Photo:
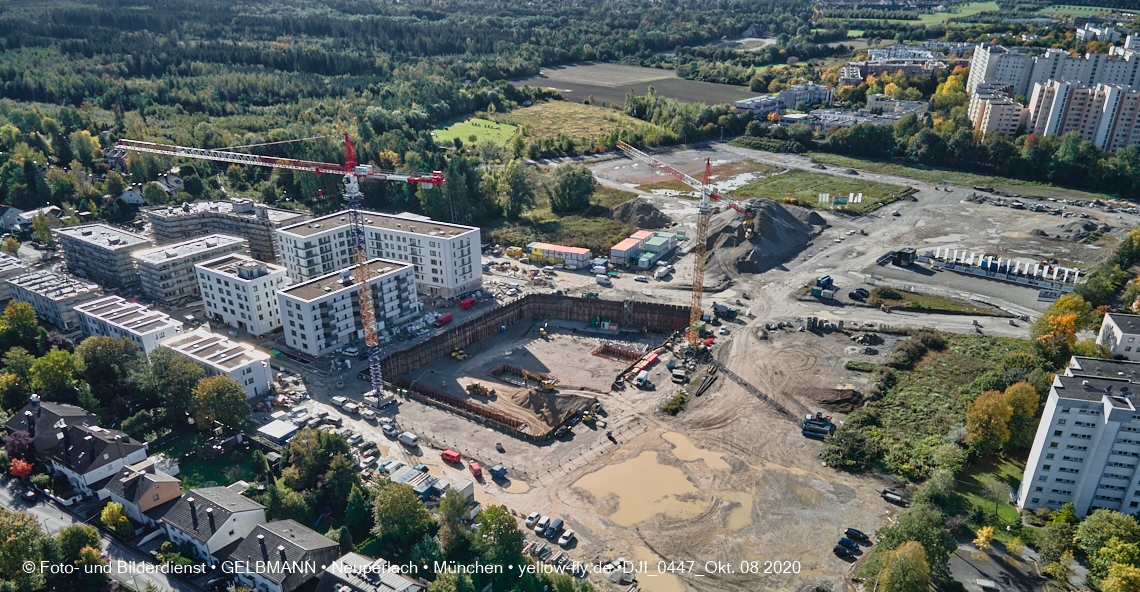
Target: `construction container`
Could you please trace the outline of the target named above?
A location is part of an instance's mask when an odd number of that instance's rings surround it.
[[[577,247],[570,247],[545,243],[533,242],[527,245],[526,250],[531,261],[537,264],[564,264],[567,268],[576,269],[588,267],[591,257],[591,253],[589,249]]]

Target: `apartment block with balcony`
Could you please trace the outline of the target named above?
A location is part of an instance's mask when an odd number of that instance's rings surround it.
[[[163,341],[161,345],[186,356],[203,368],[208,376],[227,375],[241,385],[249,398],[268,393],[272,385],[272,371],[269,363],[270,355],[250,344],[234,341],[219,333],[213,333],[203,326],[193,331],[184,332]]]
[[[258,204],[246,199],[235,198],[227,202],[209,202],[185,203],[180,206],[163,206],[147,209],[147,217],[152,226],[156,242],[160,245],[183,240],[202,235],[215,233],[241,237],[248,241],[250,254],[258,260],[274,263],[280,262],[275,232],[276,228],[297,223],[310,218],[310,213],[270,207],[264,204]]]
[[[1136,469],[1140,459],[1140,415],[1134,405],[1140,386],[1125,378],[1056,375],[1054,379],[1027,462],[1017,499],[1018,506],[1029,511],[1043,506],[1057,511],[1065,503],[1073,503],[1077,514],[1083,516],[1101,507],[1131,514],[1140,512],[1140,476]],[[1067,372],[1080,372],[1070,366]]]
[[[77,332],[80,328],[75,307],[83,303],[103,297],[103,292],[99,286],[70,276],[46,270],[40,270],[11,278],[6,281],[13,301],[29,303],[37,313],[39,320],[49,322],[66,333]]]
[[[138,267],[142,290],[145,295],[166,306],[174,307],[200,297],[198,280],[194,270],[196,264],[232,253],[249,254],[248,240],[240,237],[214,234],[177,243],[136,251],[131,255]]]
[[[1028,126],[1030,131],[1039,135],[1062,135],[1075,131],[1086,141],[1108,150],[1140,144],[1140,92],[1119,85],[1099,84],[1094,87],[1060,80],[1050,80],[1042,84],[1035,84],[1031,93],[1028,111]]]
[[[480,288],[482,284],[482,270],[480,258],[480,228],[437,222],[426,217],[407,213],[395,215],[364,211],[368,259],[380,258],[413,265],[415,282],[421,293],[444,298],[453,298]],[[293,284],[301,284],[354,265],[349,236],[350,229],[348,211],[343,211],[277,230],[283,263]]]
[[[139,274],[131,252],[154,245],[151,239],[104,224],[89,224],[55,229],[51,230],[62,247],[69,272],[97,283],[106,288],[130,286],[139,283]]]
[[[195,270],[201,289],[205,312],[210,318],[219,319],[227,325],[260,336],[268,334],[283,325],[276,292],[287,285],[285,267],[234,254],[197,264]]]
[[[147,355],[156,348],[167,338],[181,333],[183,323],[170,317],[164,313],[152,310],[141,304],[129,302],[119,296],[109,296],[78,305],[74,309],[78,319],[78,323],[85,336],[105,336],[126,339],[138,346]]]
[[[355,268],[330,274],[278,291],[284,333],[282,337],[286,344],[309,355],[317,357],[362,338],[364,329],[360,308],[359,287]],[[366,263],[378,331],[383,331],[408,321],[420,313],[413,266],[407,263],[383,259],[374,259]]]

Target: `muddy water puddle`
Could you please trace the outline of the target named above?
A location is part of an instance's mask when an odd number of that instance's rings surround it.
[[[716,493],[716,495],[726,500],[739,504],[729,511],[723,531],[732,532],[737,532],[753,524],[753,518],[752,514],[754,501],[754,496],[748,492],[729,492],[724,491]]]
[[[660,514],[683,519],[698,516],[708,505],[703,501],[681,501],[681,497],[693,498],[698,491],[681,469],[658,463],[656,451],[645,451],[635,458],[605,467],[581,478],[573,485],[587,491],[599,500],[614,495],[619,499],[618,509],[607,518],[620,525],[630,526]]]
[[[723,459],[723,455],[710,450],[698,448],[684,435],[673,432],[667,432],[661,437],[674,446],[671,454],[683,461],[690,461],[703,460],[710,469],[728,470],[732,467]]]
[[[648,572],[637,575],[641,590],[648,592],[684,592],[685,588],[678,577],[674,574],[658,572],[657,568],[660,557],[644,546],[633,545],[631,555],[634,562],[646,562],[648,566]]]

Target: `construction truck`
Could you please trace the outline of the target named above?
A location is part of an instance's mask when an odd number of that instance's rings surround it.
[[[490,397],[495,395],[495,389],[490,389],[480,383],[473,382],[466,385],[466,390],[469,394]]]
[[[463,350],[459,348],[454,348],[450,355],[455,359],[459,360],[463,360],[467,359],[468,355]]]
[[[540,329],[540,335],[543,339],[547,339],[549,336],[548,329],[547,331],[548,324],[544,323],[544,324]]]
[[[739,313],[738,309],[729,307],[719,303],[713,303],[713,309],[715,316],[728,319],[735,319]]]

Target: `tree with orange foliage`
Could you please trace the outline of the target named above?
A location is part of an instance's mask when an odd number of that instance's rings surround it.
[[[17,458],[12,460],[10,466],[9,470],[12,475],[18,478],[23,479],[30,475],[33,469],[33,465],[29,462]]]
[[[767,119],[769,121],[776,122],[780,120],[780,114],[777,112],[773,112],[768,114]]]
[[[1001,391],[991,390],[984,393],[975,400],[969,404],[966,414],[967,434],[967,440],[975,449],[984,454],[994,452],[1003,446],[1009,440],[1010,434],[1008,423],[1012,415],[1012,409],[1005,399],[1004,395]]]
[[[1078,316],[1072,312],[1060,314],[1045,314],[1036,321],[1031,328],[1031,336],[1035,341],[1035,347],[1039,350],[1038,354],[1047,359],[1060,362],[1068,356],[1069,349],[1076,341],[1076,337]]]

